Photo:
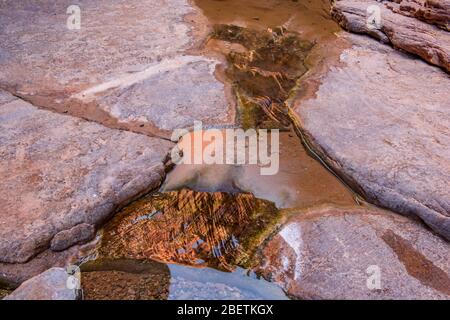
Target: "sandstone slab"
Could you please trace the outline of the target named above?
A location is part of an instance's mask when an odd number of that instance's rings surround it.
[[[71,19],[67,11],[72,2],[68,0],[55,2],[46,0],[17,2],[8,0],[1,3],[2,28],[0,32],[0,87],[30,101],[35,105],[99,122],[110,127],[130,130],[151,135],[169,137],[172,129],[191,126],[194,120],[201,120],[208,124],[228,124],[234,121],[234,102],[227,98],[228,89],[225,84],[216,79],[216,68],[220,62],[216,59],[197,55],[192,51],[205,37],[205,18],[185,0],[162,0],[99,2],[90,0],[79,1],[81,23],[79,29],[71,30],[67,27],[67,21]]]
[[[339,22],[342,27],[351,32],[367,34],[383,42],[390,43],[395,47],[419,56],[428,62],[450,71],[450,33],[435,26],[414,18],[399,14],[389,9],[382,3],[372,0],[338,0],[333,3],[331,14],[335,20]],[[367,13],[370,6],[375,6],[379,8],[380,20],[380,24],[376,25],[369,23],[371,14]]]
[[[24,263],[6,263],[0,262],[0,287],[10,289],[16,288],[25,281],[40,274],[53,267],[59,267],[63,268],[69,265],[77,264],[85,258],[93,248],[96,242],[94,241],[81,245],[75,245],[63,251],[55,251],[48,249],[38,254],[28,261]]]
[[[387,0],[392,3],[386,2],[386,6],[396,13],[398,13],[425,21],[428,23],[434,24],[450,32],[450,0]]]
[[[39,109],[19,99],[0,105],[0,183],[2,191],[0,198],[1,209],[0,216],[0,263],[24,263],[39,253],[51,247],[56,250],[62,250],[77,243],[86,241],[92,238],[93,228],[98,226],[111,216],[116,208],[133,198],[158,186],[164,176],[164,166],[162,162],[172,146],[172,142],[123,131],[109,129],[101,125],[76,118]]]
[[[54,236],[50,244],[50,249],[54,251],[62,251],[74,245],[75,244],[88,242],[88,241],[93,239],[95,235],[95,229],[93,225],[85,223],[80,223],[68,230],[61,231]]]
[[[359,209],[338,209],[325,207],[299,213],[281,228],[280,232],[269,241],[263,252],[264,259],[260,270],[265,276],[282,285],[289,294],[300,299],[450,299],[450,265],[449,254],[450,244],[438,236],[431,233],[420,223],[390,212],[374,209],[363,208]]]
[[[321,157],[352,186],[372,202],[400,213],[419,217],[434,230],[450,240],[450,98],[448,94],[450,79],[443,71],[363,36],[347,35],[341,39],[349,47],[340,55],[340,63],[318,77],[319,84],[314,96],[298,100],[294,106],[302,131]]]
[[[69,289],[67,284],[70,276],[64,268],[51,268],[43,273],[26,281],[18,288],[5,298],[3,300],[76,300],[80,297],[77,289]]]

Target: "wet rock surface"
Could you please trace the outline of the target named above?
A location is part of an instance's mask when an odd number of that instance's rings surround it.
[[[263,4],[250,1],[245,4],[249,7],[250,12],[242,12],[233,7],[243,5],[233,1],[218,2],[204,1],[196,1],[214,25],[207,44],[208,49],[226,56],[229,65],[224,73],[233,86],[234,91],[238,99],[238,123],[244,129],[276,128],[282,130],[280,137],[280,169],[275,175],[265,176],[259,173],[261,165],[204,165],[178,164],[168,177],[163,187],[164,191],[177,190],[185,187],[200,191],[250,192],[257,196],[275,202],[278,208],[305,207],[327,202],[345,205],[355,204],[352,193],[337,179],[319,163],[309,156],[296,133],[292,129],[289,107],[289,99],[295,91],[297,81],[307,72],[308,58],[316,48],[316,40],[330,37],[336,25],[332,21],[324,19],[318,12],[325,11],[326,7],[323,3],[307,10],[311,15],[329,27],[328,33],[320,30],[314,37],[308,32],[308,40],[302,39],[299,24],[303,27],[308,23],[294,19],[303,3],[269,1]],[[274,16],[264,16],[260,19],[249,18],[249,15],[257,15],[270,8],[276,7]],[[192,134],[184,136],[178,147],[191,149]],[[204,144],[200,153],[215,143]],[[285,27],[292,24],[295,31],[290,31]],[[227,24],[219,22],[232,22],[237,24]],[[272,28],[261,27],[273,24]],[[289,24],[281,23],[285,19]]]
[[[168,265],[150,260],[117,259],[111,260],[98,259],[81,265],[82,274],[81,279],[84,299],[89,300],[167,300],[236,300],[243,299],[247,300],[260,299],[285,300],[286,296],[279,287],[264,280],[249,276],[245,270],[239,269],[233,272],[223,272],[207,268],[195,268],[172,264]]]
[[[365,37],[352,35],[340,39],[353,47],[344,51],[340,57],[340,65],[333,67],[321,77],[321,83],[313,97],[297,100],[295,107],[301,129],[314,147],[333,169],[340,174],[357,190],[372,202],[400,213],[419,217],[434,230],[450,240],[450,205],[449,201],[450,179],[450,142],[448,132],[450,115],[448,107],[450,103],[447,92],[450,81],[446,73],[417,59],[412,58]]]
[[[19,99],[0,106],[0,150],[2,194],[0,200],[2,207],[0,230],[0,262],[5,263],[24,263],[51,246],[55,250],[59,251],[79,242],[85,242],[93,237],[93,228],[108,219],[117,207],[136,196],[158,187],[164,176],[164,166],[162,162],[172,146],[171,142],[123,131],[112,130],[91,122],[39,109]]]
[[[304,0],[288,1],[280,0],[267,0],[263,2],[258,0],[225,0],[221,1],[201,0],[194,0],[195,4],[200,8],[211,24],[221,24],[234,25],[260,31],[265,31],[269,28],[281,27],[298,33],[302,39],[315,42],[334,37],[333,33],[339,31],[339,26],[329,17],[330,5],[329,0],[320,0],[312,1]]]
[[[341,209],[324,207],[301,212],[294,216],[283,226],[278,234],[271,239],[263,250],[264,260],[258,271],[268,278],[282,285],[289,295],[302,299],[450,299],[450,266],[448,258],[449,243],[429,231],[420,223],[392,213],[375,209]]]
[[[353,193],[348,189],[332,174],[306,152],[298,136],[293,132],[281,132],[279,138],[279,171],[274,175],[260,175],[260,165],[247,164],[238,166],[232,165],[179,164],[168,174],[162,187],[162,191],[173,191],[187,188],[197,191],[242,192],[252,193],[255,197],[272,201],[279,209],[296,208],[305,208],[326,203],[347,206],[356,205]],[[179,145],[182,150],[184,139]]]
[[[249,275],[245,269],[238,268],[233,272],[223,272],[212,269],[202,269],[179,266],[180,265],[169,265],[172,278],[170,287],[169,300],[264,300],[286,300],[287,298],[283,291],[275,284],[268,282],[263,279],[258,279],[253,275]]]
[[[12,292],[12,290],[4,289],[0,289],[0,299],[3,299],[4,298]]]
[[[51,268],[41,274],[26,281],[18,288],[11,293],[11,294],[4,298],[4,300],[75,300],[80,299],[78,289],[68,289],[67,284],[69,275],[64,268]]]
[[[351,32],[367,34],[383,42],[390,43],[395,47],[419,56],[426,61],[450,71],[450,34],[446,31],[436,26],[411,17],[396,13],[388,8],[382,3],[371,0],[338,0],[333,3],[332,11],[332,15],[339,23],[342,27]],[[367,22],[371,15],[367,11],[370,6],[375,6],[379,8],[380,16],[380,25],[371,24]],[[445,10],[448,19],[449,10]],[[392,7],[391,2],[387,4]]]
[[[291,124],[288,115],[288,110],[285,102],[288,98],[291,91],[295,86],[296,82],[307,70],[304,61],[314,45],[310,42],[303,40],[295,33],[290,33],[281,26],[275,30],[270,29],[263,31],[259,31],[232,25],[216,25],[211,36],[214,39],[240,45],[248,49],[243,52],[231,50],[227,55],[229,66],[226,71],[226,75],[233,83],[239,101],[240,113],[239,121],[244,129],[253,128],[286,128]]]
[[[81,26],[79,30],[69,30],[66,22],[71,16],[65,12],[73,3],[69,1],[41,1],[3,1],[0,6],[3,27],[0,33],[2,48],[0,63],[0,87],[16,94],[38,106],[55,110],[99,122],[109,127],[130,130],[151,135],[170,137],[171,129],[191,126],[194,119],[210,124],[232,123],[234,118],[233,101],[228,101],[224,84],[215,78],[215,69],[219,61],[194,54],[188,50],[197,46],[197,36],[205,34],[203,18],[186,0],[152,1],[118,1],[99,4],[95,1],[85,0],[77,3],[81,11]]]
[[[164,264],[153,261],[137,261],[122,259],[117,260],[101,260],[91,261],[82,265],[81,270],[82,270],[81,283],[83,290],[83,298],[86,300],[166,300],[169,294],[170,276],[169,268]]]

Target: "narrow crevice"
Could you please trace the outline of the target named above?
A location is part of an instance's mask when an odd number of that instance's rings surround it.
[[[148,123],[144,124],[130,124],[131,128],[128,125],[127,129],[124,125],[118,125],[118,120],[112,117],[108,114],[99,110],[97,111],[107,116],[107,121],[101,121],[94,119],[95,117],[90,117],[79,115],[74,112],[71,112],[67,110],[63,111],[59,110],[59,108],[54,108],[45,106],[41,106],[31,99],[12,91],[5,88],[0,88],[0,90],[6,91],[13,96],[21,100],[30,104],[36,108],[54,113],[84,120],[85,121],[95,123],[104,127],[115,130],[131,132],[137,134],[148,136],[152,138],[157,138],[162,140],[174,142],[171,139],[160,134],[152,133],[153,130],[151,129],[147,132],[143,132],[144,129],[140,130],[131,127],[139,127],[150,126]],[[90,106],[86,105],[86,109]]]

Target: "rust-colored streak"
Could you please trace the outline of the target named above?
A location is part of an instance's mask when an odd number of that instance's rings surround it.
[[[419,280],[423,284],[450,296],[450,279],[445,272],[430,261],[421,253],[416,250],[404,239],[400,236],[396,234],[391,230],[389,230],[383,234],[382,238],[386,244],[390,246],[400,260],[404,265],[409,275]]]

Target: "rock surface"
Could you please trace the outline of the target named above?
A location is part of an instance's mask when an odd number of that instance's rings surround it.
[[[82,260],[92,249],[96,242],[88,243],[84,245],[75,245],[65,250],[56,252],[48,249],[38,254],[25,263],[0,263],[0,287],[13,288],[17,288],[20,284],[29,279],[40,274],[53,267],[66,267],[64,266],[75,264]]]
[[[18,288],[5,298],[3,300],[77,300],[79,296],[77,289],[69,289],[67,285],[69,275],[64,268],[51,268],[43,273],[26,281]]]
[[[172,146],[171,142],[128,132],[109,129],[101,125],[72,117],[38,109],[19,99],[0,106],[0,183],[2,191],[0,202],[2,209],[0,216],[0,262],[9,263],[23,263],[51,246],[54,250],[61,250],[81,241],[86,241],[92,238],[93,228],[109,218],[117,207],[132,198],[158,186],[164,176],[164,166],[162,162]]]
[[[422,20],[428,23],[434,24],[450,32],[450,0],[387,0],[386,6],[393,11],[407,16],[414,17],[418,19]]]
[[[56,251],[61,251],[66,249],[76,244],[88,242],[88,241],[93,239],[95,235],[95,229],[93,225],[85,223],[81,223],[76,225],[70,229],[61,231],[54,236],[51,242],[50,246],[51,250]]]
[[[264,261],[259,271],[269,278],[282,285],[289,294],[301,299],[450,299],[450,263],[449,257],[450,244],[438,236],[431,233],[420,223],[399,215],[377,209],[350,209],[322,208],[298,213],[269,242],[263,251]],[[379,283],[376,276],[380,274]]]
[[[0,90],[0,106],[7,103],[17,99],[17,98],[12,95],[6,91]]]
[[[69,30],[66,24],[71,15],[65,12],[73,2],[69,0],[55,2],[50,0],[22,1],[7,0],[0,3],[0,13],[2,17],[0,63],[0,87],[16,94],[38,106],[52,109],[99,122],[110,127],[130,130],[151,135],[170,137],[171,131],[176,128],[192,126],[193,120],[201,120],[208,124],[228,124],[234,121],[234,102],[227,99],[228,88],[214,77],[219,60],[196,55],[192,50],[205,35],[204,17],[185,0],[125,0],[103,3],[99,5],[97,1],[85,0],[77,2],[81,15],[80,30]]]
[[[339,0],[334,2],[332,9],[332,15],[339,23],[342,27],[351,32],[367,34],[383,42],[389,43],[398,48],[419,56],[428,62],[436,65],[450,71],[450,33],[435,26],[411,17],[396,13],[386,7],[383,3],[379,3],[373,0]],[[380,10],[380,25],[367,23],[371,15],[368,12],[370,6],[377,6]]]
[[[350,184],[366,196],[368,200],[399,213],[418,216],[433,229],[450,240],[450,138],[449,134],[450,120],[450,98],[448,94],[450,79],[443,71],[363,36],[349,35],[341,39],[349,48],[342,53],[339,64],[320,76],[318,89],[313,96],[297,100],[294,108],[299,119],[299,125],[307,138],[324,160]]]

